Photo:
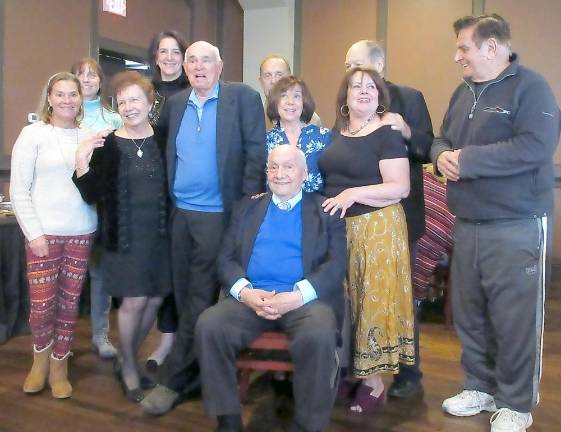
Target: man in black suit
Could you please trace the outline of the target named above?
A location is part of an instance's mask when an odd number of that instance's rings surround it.
[[[344,309],[342,284],[346,271],[346,244],[344,223],[340,218],[329,216],[322,208],[323,197],[316,194],[303,194],[301,187],[307,175],[305,156],[297,147],[286,145],[277,147],[270,153],[267,166],[268,183],[272,193],[243,199],[235,209],[218,261],[219,276],[226,294],[225,298],[200,316],[196,329],[196,342],[201,370],[205,408],[210,415],[218,416],[218,432],[242,431],[235,362],[237,354],[263,332],[280,329],[286,332],[290,339],[290,353],[295,366],[293,385],[295,397],[295,417],[291,431],[322,431],[328,425],[334,397],[338,366],[336,348]]]
[[[410,165],[410,195],[402,203],[407,220],[411,261],[411,269],[413,269],[416,255],[417,242],[424,233],[425,225],[422,164],[430,162],[429,152],[434,138],[430,116],[422,93],[415,89],[385,81],[389,89],[391,102],[382,118],[382,122],[389,125],[395,130],[400,131],[407,145]],[[401,365],[399,374],[394,377],[394,381],[388,392],[390,397],[405,398],[411,397],[422,392],[419,345],[419,328],[415,322],[415,342],[416,362],[414,366]],[[371,67],[384,77],[385,55],[383,49],[372,40],[362,40],[353,44],[349,49],[346,56],[345,65],[347,69],[358,66]],[[415,308],[415,316],[417,316],[417,302],[414,298]]]
[[[181,394],[190,390],[198,385],[198,367],[194,350],[194,329],[197,318],[204,310],[216,302],[219,290],[216,269],[216,259],[233,203],[244,195],[251,195],[263,191],[265,186],[264,172],[266,155],[264,142],[265,132],[263,111],[259,94],[244,84],[219,81],[223,66],[218,48],[205,41],[198,41],[189,46],[185,54],[184,67],[191,87],[171,97],[166,103],[158,125],[167,132],[167,164],[170,195],[175,207],[171,220],[172,268],[174,293],[179,316],[179,324],[174,345],[160,371],[160,383],[143,401],[142,408],[147,414],[159,415],[169,411],[178,400]]]

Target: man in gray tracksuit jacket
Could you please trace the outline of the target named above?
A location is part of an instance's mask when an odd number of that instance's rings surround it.
[[[507,21],[496,15],[460,18],[454,25],[457,41],[455,60],[463,69],[464,81],[453,94],[441,130],[431,149],[431,157],[441,173],[448,178],[448,207],[456,215],[455,246],[452,264],[453,309],[455,325],[463,347],[462,363],[466,376],[463,392],[444,401],[442,409],[452,415],[465,416],[485,411],[497,411],[491,419],[491,431],[525,431],[532,423],[531,411],[537,402],[541,362],[544,297],[545,251],[549,217],[553,210],[553,153],[558,143],[561,126],[559,108],[548,84],[539,74],[520,65],[510,46],[510,30]]]

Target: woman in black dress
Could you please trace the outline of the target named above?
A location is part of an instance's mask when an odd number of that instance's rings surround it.
[[[138,402],[142,400],[141,379],[136,360],[136,355],[141,344],[154,323],[155,317],[164,296],[171,292],[167,222],[168,205],[166,185],[164,142],[158,138],[149,122],[149,114],[154,98],[154,89],[150,81],[136,72],[128,71],[117,74],[113,80],[118,110],[123,120],[124,126],[107,136],[104,144],[91,144],[87,142],[80,146],[76,154],[76,172],[74,180],[85,201],[98,205],[100,241],[105,250],[101,262],[105,290],[112,296],[123,298],[118,313],[118,326],[120,342],[120,354],[116,363],[116,372],[121,381],[124,394],[130,400]]]

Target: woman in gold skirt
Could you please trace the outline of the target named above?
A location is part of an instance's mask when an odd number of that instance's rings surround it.
[[[325,179],[324,193],[328,198],[324,203],[324,211],[345,218],[347,229],[347,248],[349,264],[346,285],[351,307],[353,365],[351,375],[361,383],[354,390],[350,410],[356,413],[372,412],[383,403],[385,394],[381,373],[399,373],[399,363],[414,364],[412,289],[406,222],[400,200],[409,194],[409,167],[406,148],[401,134],[384,123],[382,115],[389,104],[388,90],[382,78],[372,69],[354,68],[347,72],[338,93],[337,131],[333,135],[332,144],[321,155],[319,165]]]

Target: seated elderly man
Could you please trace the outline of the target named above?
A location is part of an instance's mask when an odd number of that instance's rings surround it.
[[[338,360],[336,352],[344,308],[342,283],[346,272],[346,249],[345,230],[343,221],[324,212],[321,205],[325,198],[314,193],[302,193],[301,187],[307,175],[305,155],[298,148],[286,145],[275,148],[269,155],[267,169],[268,185],[273,192],[242,200],[234,211],[218,260],[219,277],[228,296],[200,316],[196,328],[196,344],[201,372],[205,409],[209,415],[218,416],[218,432],[243,431],[235,365],[237,354],[265,331],[282,330],[290,337],[290,353],[295,366],[293,385],[295,400],[295,416],[291,431],[321,431],[327,427],[334,399],[335,383],[338,373]]]

